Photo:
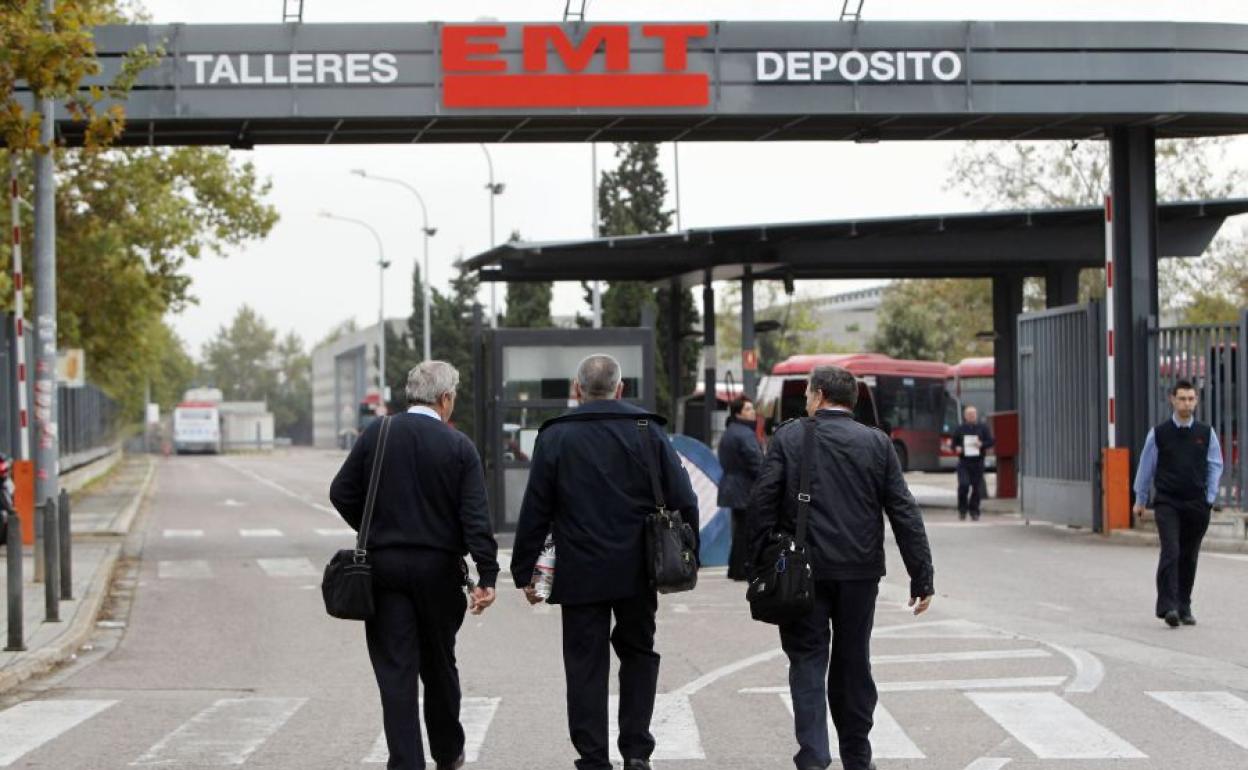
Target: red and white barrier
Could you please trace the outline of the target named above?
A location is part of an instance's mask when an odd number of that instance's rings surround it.
[[[14,317],[16,348],[17,380],[16,385],[19,415],[20,437],[20,454],[17,460],[30,460],[28,392],[28,369],[26,359],[24,304],[24,277],[22,265],[22,247],[18,171],[17,160],[10,159],[9,184],[12,262],[14,293]]]

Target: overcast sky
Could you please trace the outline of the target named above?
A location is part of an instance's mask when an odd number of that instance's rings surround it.
[[[221,259],[207,257],[189,267],[199,303],[174,319],[175,327],[197,358],[203,343],[246,302],[282,331],[296,331],[310,346],[347,317],[369,325],[378,317],[376,246],[364,230],[316,217],[321,209],[371,222],[379,231],[392,266],[385,289],[386,316],[403,317],[411,311],[410,275],[420,247],[415,199],[402,190],[351,176],[354,167],[402,177],[421,190],[438,233],[430,242],[431,275],[435,286],[445,288],[456,256],[472,256],[490,246],[485,156],[480,146],[260,147],[244,154],[274,183],[270,199],[282,217],[270,237]],[[838,143],[685,143],[680,148],[680,215],[684,227],[959,211],[975,208],[964,196],[943,190],[948,163],[958,144],[946,142],[861,145]],[[528,241],[587,237],[591,231],[590,147],[582,145],[492,145],[495,177],[508,186],[496,205],[498,240],[518,229]],[[872,20],[1162,20],[1248,23],[1248,0],[866,0],[863,17]],[[355,0],[351,3],[305,0],[304,22],[473,20],[485,17],[518,20],[561,20],[564,0]],[[589,0],[589,20],[686,19],[733,20],[836,20],[842,4],[837,0]],[[145,0],[144,4],[156,23],[279,23],[283,0]],[[582,310],[578,285],[559,286],[554,311],[559,314]],[[1232,155],[1235,163],[1248,164],[1248,142],[1240,141]],[[671,147],[665,145],[661,160],[671,186],[673,166]],[[611,162],[612,145],[598,145],[600,169]]]

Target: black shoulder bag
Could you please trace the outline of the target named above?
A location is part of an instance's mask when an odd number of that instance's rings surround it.
[[[383,457],[390,427],[390,416],[382,417],[376,451],[373,460],[362,520],[358,533],[356,548],[338,550],[325,568],[322,585],[323,599],[327,613],[336,618],[354,620],[369,620],[374,613],[373,583],[366,545],[375,505]]]
[[[696,539],[690,525],[684,522],[679,512],[667,509],[652,449],[648,420],[640,418],[637,422],[642,456],[649,475],[654,499],[655,511],[646,517],[645,534],[647,569],[652,588],[663,594],[692,590],[697,584],[698,561],[695,549]]]
[[[794,536],[784,533],[773,533],[747,590],[751,616],[759,621],[779,626],[797,619],[812,611],[814,594],[813,577],[805,548],[807,524],[811,499],[810,488],[815,446],[815,419],[808,418],[803,421],[803,446],[799,476],[798,504]]]

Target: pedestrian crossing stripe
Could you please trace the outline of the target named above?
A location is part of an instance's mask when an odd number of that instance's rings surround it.
[[[1243,748],[1248,750],[1248,702],[1227,692],[1148,692],[1149,696]]]
[[[201,529],[165,529],[162,534],[164,538],[174,539],[175,538],[195,538],[202,537],[205,532]]]
[[[479,760],[481,749],[500,702],[501,698],[464,698],[461,702],[460,720],[465,734],[464,754],[466,763],[474,763]],[[386,764],[389,757],[384,731],[378,737],[363,762],[367,764]],[[419,719],[426,763],[435,761],[430,754],[428,735],[423,719]],[[420,703],[423,714],[423,698]]]
[[[258,528],[254,529],[239,529],[239,536],[246,538],[277,538],[285,536],[281,530],[273,528]]]
[[[158,562],[157,569],[158,579],[207,579],[213,576],[211,567],[207,561],[201,560],[162,560]]]
[[[8,767],[25,755],[111,707],[116,704],[117,700],[44,700],[22,702],[0,713],[0,767]]]
[[[357,533],[352,528],[318,528],[313,531],[319,536],[328,537],[355,537]]]
[[[167,735],[131,764],[135,766],[159,766],[182,767],[201,765],[240,765],[245,763],[250,755],[281,728],[306,702],[307,698],[269,698],[254,697],[218,700]]]
[[[992,693],[975,691],[964,695],[1040,759],[1145,759],[1146,755],[1055,693],[1041,692]]]
[[[873,756],[880,759],[926,759],[925,755],[904,731],[889,711],[881,704],[877,703],[873,716],[874,722],[870,735]],[[829,712],[827,718],[830,746],[835,747],[839,744],[839,738]],[[792,716],[794,710],[792,696],[785,693],[781,698]]]
[[[261,569],[270,577],[315,577],[322,574],[309,559],[304,557],[296,557],[294,558],[261,558],[256,560]]]
[[[702,760],[705,756],[690,697],[682,694],[657,694],[650,726],[650,731],[657,744],[651,759],[661,761]],[[609,742],[613,761],[622,761],[617,746],[619,731],[618,721],[619,695],[611,695],[609,699]]]

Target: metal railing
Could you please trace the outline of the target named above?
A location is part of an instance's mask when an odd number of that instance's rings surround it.
[[[1151,330],[1151,341],[1155,348],[1158,363],[1151,383],[1150,420],[1155,426],[1172,413],[1168,398],[1172,386],[1179,380],[1191,380],[1199,397],[1196,418],[1209,424],[1217,435],[1222,448],[1224,464],[1218,499],[1219,505],[1245,509],[1248,505],[1248,458],[1245,452],[1244,441],[1248,435],[1248,310],[1243,310],[1237,323],[1164,327]]]

